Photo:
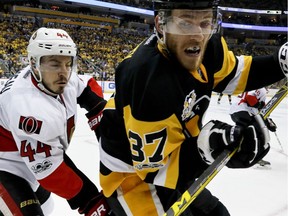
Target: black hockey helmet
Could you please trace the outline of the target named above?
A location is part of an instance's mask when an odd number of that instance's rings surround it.
[[[154,0],[153,3],[154,11],[172,9],[197,9],[216,8],[219,4],[220,0],[185,0],[187,1],[181,0]]]

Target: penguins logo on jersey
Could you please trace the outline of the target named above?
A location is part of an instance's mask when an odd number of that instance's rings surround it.
[[[192,109],[193,109],[193,108],[195,104],[196,98],[196,94],[194,90],[192,90],[185,98],[185,100],[183,106],[183,111],[181,117],[182,117],[182,121],[186,121],[192,118],[195,114]]]

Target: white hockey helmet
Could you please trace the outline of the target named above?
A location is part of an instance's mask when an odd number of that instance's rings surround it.
[[[57,55],[76,57],[77,51],[76,45],[75,44],[67,32],[61,29],[57,29],[41,27],[35,32],[34,32],[29,41],[29,44],[27,48],[28,55],[28,59],[31,65],[31,59],[34,59],[36,62],[36,67],[40,67],[40,60],[42,56]]]
[[[77,49],[76,45],[71,38],[67,32],[61,29],[57,29],[41,27],[37,31],[33,33],[29,41],[27,49],[28,55],[28,59],[31,67],[35,67],[39,74],[35,75],[35,70],[31,70],[33,76],[38,83],[38,87],[44,91],[49,93],[53,95],[54,93],[47,89],[42,82],[42,74],[40,68],[40,63],[41,57],[46,56],[57,55],[66,56],[70,56],[73,58],[73,62],[71,72],[75,71],[77,71]]]

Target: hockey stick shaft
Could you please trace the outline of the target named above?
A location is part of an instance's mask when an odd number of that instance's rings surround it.
[[[177,216],[182,214],[186,209],[196,198],[227,163],[233,155],[237,152],[238,148],[237,147],[234,151],[224,150],[215,160],[200,176],[181,196],[167,211],[163,216]],[[286,96],[288,92],[287,91],[287,81],[276,93],[270,100],[259,113],[265,120],[270,114]]]
[[[274,133],[277,140],[280,146],[282,151],[284,151],[284,150],[281,143],[279,138],[276,132],[276,130]]]

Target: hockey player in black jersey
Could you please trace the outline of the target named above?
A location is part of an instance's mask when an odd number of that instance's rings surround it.
[[[184,1],[168,0],[155,0],[155,33],[145,40],[123,60],[116,70],[116,93],[106,104],[100,126],[101,134],[100,145],[100,182],[103,192],[116,215],[153,216],[163,214],[225,148],[234,148],[241,144],[241,150],[234,155],[227,165],[232,168],[245,168],[253,165],[267,154],[269,150],[269,145],[262,135],[267,133],[254,122],[246,128],[234,126],[218,121],[209,121],[203,128],[202,121],[210,101],[212,91],[228,94],[235,94],[269,85],[285,77],[287,73],[287,45],[281,47],[275,56],[236,56],[229,50],[223,37],[217,33],[218,25],[221,21],[217,6],[219,2],[215,0],[188,0]],[[206,189],[192,203],[183,215],[206,216],[228,216],[229,212],[223,204]]]

